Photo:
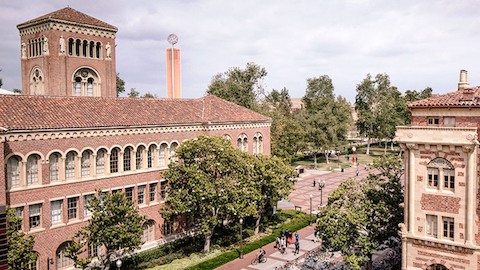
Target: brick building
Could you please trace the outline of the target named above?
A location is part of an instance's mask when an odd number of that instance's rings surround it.
[[[23,219],[22,231],[36,236],[35,250],[39,256],[36,265],[32,265],[32,269],[73,269],[73,262],[64,256],[63,250],[76,231],[85,225],[91,214],[84,206],[97,190],[112,192],[123,192],[138,205],[140,212],[148,217],[148,221],[144,224],[143,249],[151,248],[186,233],[182,220],[163,220],[159,213],[165,199],[165,181],[162,177],[162,171],[166,169],[175,150],[183,141],[202,135],[212,135],[223,136],[231,140],[234,146],[250,153],[270,154],[270,129],[271,119],[247,109],[213,96],[207,96],[196,99],[155,99],[117,98],[115,86],[115,27],[70,8],[65,8],[19,25],[24,95],[0,95],[0,152],[4,153],[0,158],[5,166],[0,168],[0,177],[5,180],[0,191],[0,204],[13,208]],[[93,255],[102,250],[89,250]]]
[[[430,98],[408,104],[411,115],[411,126],[397,128],[397,140],[405,151],[405,223],[401,224],[402,246],[402,269],[480,269],[480,190],[478,181],[479,173],[478,131],[480,127],[480,87],[470,87],[467,80],[467,72],[462,69],[457,91],[442,95],[436,95]]]

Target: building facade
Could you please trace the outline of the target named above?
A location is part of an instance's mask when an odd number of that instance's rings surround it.
[[[480,127],[480,87],[469,87],[467,79],[467,72],[462,69],[457,91],[442,95],[436,95],[430,98],[408,104],[411,115],[411,126],[397,128],[397,140],[405,152],[405,223],[401,224],[402,248],[402,269],[480,269],[480,206],[479,202],[480,192],[478,180],[479,170],[478,132]]]
[[[86,207],[88,201],[97,191],[122,192],[138,206],[140,212],[149,219],[144,225],[143,244],[142,249],[152,248],[188,233],[185,220],[163,220],[159,212],[167,196],[165,192],[166,182],[162,176],[177,148],[186,140],[193,139],[200,135],[222,136],[230,140],[234,147],[253,154],[270,154],[270,131],[271,119],[240,106],[213,96],[207,96],[196,99],[161,99],[117,98],[115,90],[115,66],[114,35],[117,29],[69,7],[19,25],[22,53],[22,71],[25,95],[0,95],[0,153],[0,160],[4,165],[0,170],[0,179],[4,179],[4,184],[0,186],[0,204],[15,209],[16,215],[23,218],[22,230],[36,237],[34,250],[39,254],[37,262],[31,269],[73,269],[73,262],[64,256],[64,249],[77,231],[86,224],[91,214]],[[40,70],[41,78],[35,77],[36,70]],[[102,250],[89,250],[94,255]],[[62,46],[62,36],[66,44]]]

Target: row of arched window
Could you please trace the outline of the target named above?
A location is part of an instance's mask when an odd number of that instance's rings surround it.
[[[79,56],[91,58],[95,58],[100,59],[102,56],[102,46],[101,42],[90,41],[70,38],[68,40],[68,54],[71,56]]]
[[[258,132],[254,134],[253,141],[253,153],[256,154],[262,154],[263,152],[263,138],[261,133],[259,132]],[[247,134],[243,133],[238,137],[237,142],[237,148],[244,152],[248,152],[248,139]],[[232,140],[231,139],[227,134],[225,137],[230,140]]]
[[[27,48],[28,53],[28,57],[34,57],[41,56],[43,55],[44,47],[44,41],[45,43],[44,37],[38,37],[40,38],[30,39],[28,41],[28,50]]]
[[[141,170],[153,168],[163,168],[167,166],[174,154],[175,150],[178,146],[178,142],[173,142],[169,144],[163,142],[159,145],[153,144],[147,147],[144,145],[140,145],[134,148],[133,146],[127,146],[123,148],[118,147],[114,147],[110,149],[102,148],[95,151],[91,149],[86,149],[81,152],[77,150],[71,150],[65,153],[58,151],[51,153],[45,161],[49,163],[48,175],[42,175],[41,167],[43,158],[39,154],[35,153],[31,154],[25,159],[18,155],[11,155],[7,160],[7,182],[9,188],[15,187],[36,185],[44,183],[52,183],[96,177],[116,173]]]

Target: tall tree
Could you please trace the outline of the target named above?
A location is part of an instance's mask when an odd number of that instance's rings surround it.
[[[250,181],[254,169],[248,165],[248,161],[240,151],[234,149],[230,141],[220,137],[199,136],[198,138],[184,142],[175,152],[178,162],[169,163],[169,169],[163,174],[169,183],[167,191],[168,195],[165,206],[161,211],[162,215],[167,219],[182,215],[186,215],[194,220],[200,227],[205,238],[204,253],[209,252],[210,248],[211,238],[216,227],[224,221],[256,214],[256,206],[254,201],[249,198],[256,198],[258,192]]]
[[[251,184],[255,186],[257,198],[255,198],[257,208],[256,215],[255,235],[259,232],[259,227],[263,216],[275,206],[278,201],[282,199],[286,199],[290,193],[294,188],[294,178],[296,174],[292,167],[284,163],[280,158],[274,157],[269,157],[261,155],[254,156],[251,156],[254,169],[254,171],[249,180]]]
[[[352,269],[360,269],[364,267],[371,270],[372,262],[372,257],[375,252],[382,244],[393,245],[392,239],[398,239],[398,224],[403,221],[403,210],[401,206],[404,200],[401,182],[403,173],[402,160],[396,156],[391,155],[382,157],[374,162],[374,168],[367,178],[359,181],[350,179],[342,183],[329,197],[327,206],[321,211],[316,228],[321,232],[322,248],[327,251],[341,251],[344,258],[349,264]]]
[[[76,266],[85,269],[89,267],[93,268],[108,269],[112,261],[127,254],[131,254],[140,247],[142,243],[141,238],[143,234],[143,225],[146,218],[139,214],[138,210],[133,201],[127,198],[124,193],[119,192],[112,194],[107,192],[103,193],[99,193],[94,197],[88,201],[87,208],[92,212],[92,216],[87,225],[77,232],[71,243],[67,248],[67,252],[66,256],[74,260]],[[88,256],[88,247],[93,248],[102,247],[105,251],[103,255],[99,255],[99,264],[91,265],[92,258]]]
[[[253,63],[247,63],[246,69],[242,69],[238,67],[231,68],[227,71],[223,73],[220,73],[214,76],[207,90],[207,94],[214,95],[253,110],[257,110],[257,104],[261,96],[265,95],[262,83],[262,79],[267,75],[267,71],[262,67]]]
[[[126,92],[125,91],[125,82],[124,80],[120,78],[120,73],[117,73],[116,76],[116,91],[117,97],[122,93]]]
[[[405,93],[405,98],[407,102],[411,102],[428,98],[432,96],[432,93],[433,91],[431,87],[426,87],[425,89],[421,91],[413,90],[407,90]]]
[[[303,143],[305,132],[299,121],[292,112],[292,106],[290,97],[287,89],[283,88],[282,90],[278,91],[274,89],[267,95],[263,104],[264,110],[264,114],[272,117],[271,134],[272,155],[282,158],[289,163],[293,159],[299,150],[303,148]]]
[[[371,138],[386,139],[392,139],[395,134],[395,127],[399,125],[405,124],[405,116],[406,104],[400,93],[396,87],[390,85],[390,77],[386,74],[377,74],[374,79],[369,73],[361,83],[357,85],[357,93],[355,103],[355,110],[357,111],[358,119],[356,125],[361,134],[368,139],[367,150],[367,155],[369,154]]]
[[[8,252],[7,257],[9,269],[19,270],[30,269],[30,267],[36,263],[37,257],[37,253],[33,249],[35,242],[35,237],[32,235],[26,236],[24,232],[21,230],[22,222],[22,218],[17,217],[15,214],[15,209],[9,208],[7,211],[7,238]]]
[[[304,114],[307,146],[309,151],[313,153],[316,167],[318,153],[324,153],[328,164],[328,157],[332,149],[344,143],[351,121],[351,111],[348,105],[344,99],[340,97],[336,99],[334,93],[334,88],[331,79],[326,74],[318,77],[312,78],[307,80],[307,87],[305,95],[302,99],[305,107]]]
[[[127,93],[128,97],[132,98],[136,98],[139,97],[140,94],[139,91],[136,90],[136,88],[131,88],[129,93],[128,94]]]

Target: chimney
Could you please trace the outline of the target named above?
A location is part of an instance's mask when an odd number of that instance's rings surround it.
[[[460,90],[470,88],[467,77],[468,73],[466,70],[461,70],[460,73],[460,79],[458,85],[458,90]]]

